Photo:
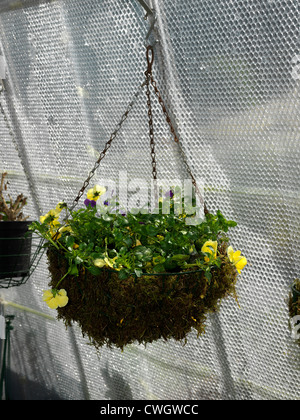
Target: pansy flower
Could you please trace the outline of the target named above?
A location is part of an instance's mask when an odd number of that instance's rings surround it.
[[[69,300],[66,290],[62,289],[60,290],[54,289],[50,289],[52,290],[45,290],[43,295],[43,299],[51,309],[56,309],[59,307],[61,308],[67,305]]]
[[[227,254],[230,261],[230,262],[234,264],[239,274],[240,274],[242,269],[247,265],[247,258],[241,255],[241,251],[234,251],[231,245],[227,250]]]
[[[203,246],[202,247],[201,252],[206,254],[210,254],[212,259],[217,257],[217,249],[218,245],[217,241],[213,241],[209,240],[210,241],[205,242]],[[209,256],[207,256],[204,258],[206,262],[209,262],[210,260]]]
[[[169,192],[168,190],[165,194],[166,199],[167,198],[171,198],[171,200],[174,196],[174,193],[171,189]]]
[[[95,185],[92,189],[88,190],[87,196],[87,200],[88,199],[92,201],[97,201],[100,197],[102,195],[106,192],[106,188],[98,185]]]
[[[43,223],[47,220],[45,219],[49,219],[48,222],[49,224],[54,226],[59,224],[58,219],[58,218],[60,214],[60,210],[56,209],[53,209],[43,216],[40,216],[40,222]]]
[[[94,265],[99,268],[108,267],[112,268],[118,271],[120,271],[122,267],[118,268],[116,268],[114,267],[115,261],[118,257],[110,258],[106,257],[103,259],[98,259],[94,260]]]
[[[87,207],[90,206],[93,208],[96,206],[96,202],[97,201],[93,200],[86,199],[84,202],[84,203]]]

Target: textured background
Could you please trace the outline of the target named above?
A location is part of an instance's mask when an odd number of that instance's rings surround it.
[[[9,305],[2,305],[5,314],[15,314],[11,343],[10,392],[12,399],[118,399],[299,399],[300,348],[291,340],[286,301],[290,284],[299,274],[300,225],[299,210],[299,85],[300,73],[298,0],[153,0],[152,5],[157,11],[155,76],[171,113],[189,162],[196,176],[204,181],[206,201],[211,212],[221,209],[225,216],[239,222],[231,237],[233,246],[242,250],[250,263],[240,277],[238,288],[240,309],[232,298],[223,302],[220,315],[208,318],[206,335],[198,339],[192,332],[186,347],[176,342],[158,342],[146,347],[133,345],[121,352],[104,348],[97,354],[75,325],[68,330],[42,302],[42,290],[48,287],[49,275],[44,257],[25,286],[0,291],[3,300],[27,307],[22,309]],[[71,204],[88,173],[143,79],[146,65],[144,40],[149,26],[143,9],[136,0],[103,0],[11,1],[0,1],[0,54],[5,56],[8,66],[5,92],[0,98],[12,130],[11,134],[0,113],[0,171],[9,170],[12,187],[30,197],[27,212],[33,220],[64,199]],[[95,182],[105,178],[117,179],[120,170],[126,170],[131,178],[151,178],[151,168],[145,95],[140,95],[134,108],[95,176]],[[154,108],[159,177],[184,177],[184,167],[158,106]],[[53,319],[32,312],[37,311]]]

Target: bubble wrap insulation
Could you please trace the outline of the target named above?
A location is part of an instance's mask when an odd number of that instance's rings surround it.
[[[203,180],[208,208],[212,211],[221,210],[225,216],[238,221],[238,227],[231,235],[232,244],[246,255],[249,263],[240,277],[237,289],[240,308],[231,297],[222,304],[220,314],[208,317],[206,335],[199,338],[192,332],[185,346],[177,342],[160,341],[147,346],[131,345],[122,352],[103,348],[97,353],[82,336],[78,326],[67,329],[42,302],[42,290],[48,287],[49,276],[45,257],[25,286],[0,291],[3,299],[42,313],[50,318],[5,304],[4,313],[15,315],[11,337],[10,389],[12,399],[114,400],[185,399],[299,399],[300,349],[291,338],[286,300],[291,282],[299,275],[300,264],[299,173],[299,20],[298,1],[292,0],[152,0],[157,14],[155,37],[159,42],[156,46],[155,77],[173,118],[189,163],[196,177]],[[6,93],[0,96],[12,133],[0,113],[0,170],[9,170],[12,187],[30,197],[27,212],[33,220],[63,200],[72,203],[94,163],[144,78],[146,63],[144,42],[148,27],[143,7],[135,0],[63,0],[57,1],[0,1],[0,30],[1,52],[7,63]],[[129,177],[149,179],[152,175],[147,120],[146,96],[142,93],[95,176],[93,183],[105,178],[116,179],[120,170],[126,170]],[[159,106],[154,105],[158,171],[160,177],[186,177],[184,166]]]

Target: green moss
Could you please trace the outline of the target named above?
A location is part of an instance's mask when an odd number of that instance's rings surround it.
[[[204,333],[206,317],[209,312],[217,312],[222,299],[229,295],[235,296],[235,287],[237,276],[237,272],[234,266],[228,260],[219,268],[215,267],[210,284],[205,277],[203,271],[188,271],[174,274],[164,273],[153,275],[144,275],[139,278],[133,275],[124,280],[120,279],[116,271],[104,269],[100,275],[95,276],[83,268],[79,269],[79,276],[67,275],[60,286],[67,290],[69,301],[68,305],[58,309],[58,319],[62,319],[68,327],[75,321],[81,328],[83,335],[88,337],[93,345],[98,348],[104,345],[120,348],[132,343],[147,344],[159,339],[185,341],[189,332],[194,328],[200,335]],[[68,261],[56,250],[49,248],[48,253],[49,269],[52,278],[49,286],[54,288],[68,270]]]

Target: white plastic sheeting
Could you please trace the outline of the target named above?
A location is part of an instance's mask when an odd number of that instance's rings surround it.
[[[146,347],[131,344],[124,352],[103,348],[98,354],[87,342],[76,325],[68,330],[42,302],[42,290],[48,287],[49,275],[44,257],[25,286],[0,291],[3,300],[27,307],[4,305],[4,313],[15,315],[11,336],[10,399],[102,399],[106,400],[191,399],[299,399],[300,349],[291,338],[286,300],[291,282],[299,275],[300,224],[299,213],[299,78],[299,20],[298,1],[290,0],[152,0],[157,18],[154,38],[156,45],[155,76],[171,113],[188,160],[196,177],[204,181],[206,202],[210,211],[221,210],[225,216],[239,222],[231,236],[234,247],[241,249],[249,262],[238,283],[239,308],[233,298],[223,302],[220,314],[208,318],[206,334],[199,339],[193,332],[185,346],[177,342],[157,342]],[[144,78],[146,67],[144,40],[148,30],[141,5],[136,0],[105,0],[9,1],[0,1],[0,52],[7,64],[5,91],[0,98],[7,120],[0,113],[0,170],[8,170],[12,187],[30,197],[27,212],[33,220],[63,200],[72,203],[84,180]],[[117,179],[121,170],[126,170],[129,177],[151,179],[151,166],[145,95],[140,95],[123,128],[98,170],[94,180]],[[173,140],[160,109],[155,106],[158,172],[161,177],[186,177],[177,146]]]

